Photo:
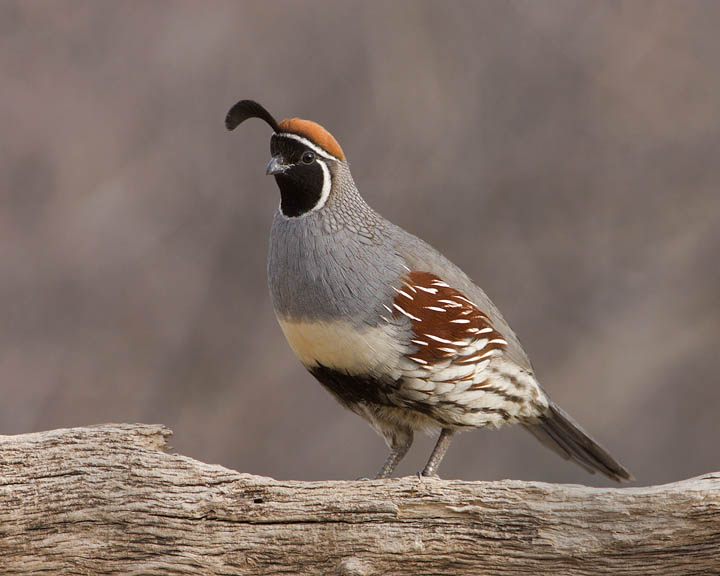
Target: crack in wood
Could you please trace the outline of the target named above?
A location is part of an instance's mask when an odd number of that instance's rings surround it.
[[[516,481],[474,482],[410,478],[360,482],[290,482],[244,474],[168,452],[169,430],[161,426],[118,424],[0,437],[0,573],[5,574],[256,574],[335,574],[349,576],[481,573],[486,575],[535,574],[639,576],[720,574],[720,472],[662,486],[613,489]]]

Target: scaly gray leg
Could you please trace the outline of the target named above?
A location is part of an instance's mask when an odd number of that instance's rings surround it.
[[[380,471],[376,476],[376,479],[385,479],[390,477],[399,463],[407,453],[413,442],[413,431],[408,429],[408,433],[403,435],[392,443],[391,452]]]
[[[452,441],[455,431],[445,427],[441,432],[437,442],[425,467],[422,472],[422,476],[437,476],[436,472],[444,456]]]

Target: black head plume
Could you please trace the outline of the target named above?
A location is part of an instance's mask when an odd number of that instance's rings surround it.
[[[263,120],[272,127],[273,131],[277,133],[280,129],[278,123],[268,111],[260,104],[252,100],[241,100],[232,107],[227,114],[225,120],[225,125],[228,130],[233,130],[241,123],[250,118],[258,118]]]

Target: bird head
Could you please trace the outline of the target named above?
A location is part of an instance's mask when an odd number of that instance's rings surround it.
[[[252,100],[241,100],[230,109],[224,122],[228,130],[233,130],[240,124],[250,118],[260,118],[272,127],[274,133],[271,138],[271,158],[265,173],[274,176],[281,193],[281,201],[280,210],[285,217],[296,218],[322,209],[330,196],[333,186],[333,181],[339,164],[345,164],[345,156],[338,142],[325,128],[314,122],[297,118],[286,119],[278,123],[264,107]]]

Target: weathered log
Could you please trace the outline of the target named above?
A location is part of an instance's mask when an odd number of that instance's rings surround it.
[[[663,486],[636,488],[600,488],[515,481],[467,482],[411,477],[381,481],[323,482],[280,481],[237,472],[164,451],[171,431],[160,425],[107,425],[0,437],[0,574],[312,574],[365,575],[472,574],[663,575],[720,574],[720,472]]]

